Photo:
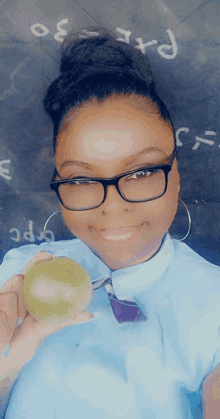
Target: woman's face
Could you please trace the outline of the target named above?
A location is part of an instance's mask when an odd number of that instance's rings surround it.
[[[55,156],[55,164],[60,176],[56,180],[80,176],[110,178],[149,164],[156,165],[169,162],[169,158],[174,149],[174,141],[171,127],[159,119],[157,115],[147,112],[143,105],[137,106],[130,100],[121,97],[108,99],[101,105],[86,105],[69,117],[61,130],[58,138]],[[74,235],[84,242],[112,269],[116,269],[137,264],[149,259],[159,247],[163,237],[171,225],[177,210],[179,187],[179,176],[176,158],[169,176],[167,191],[163,196],[155,200],[139,203],[126,202],[118,193],[114,185],[108,186],[106,200],[102,205],[95,209],[80,211],[70,211],[61,205],[64,222]],[[146,148],[148,149],[132,162],[132,156]],[[88,167],[77,164],[76,162],[87,163]],[[64,165],[68,161],[76,161]]]

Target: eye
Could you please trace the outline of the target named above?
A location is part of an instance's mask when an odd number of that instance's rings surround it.
[[[93,184],[96,182],[85,179],[80,179],[74,180],[73,178],[72,182],[70,182],[71,184],[76,185],[86,185],[84,186],[88,185]]]
[[[131,175],[127,177],[127,180],[132,179],[141,179],[145,178],[150,177],[158,173],[159,169],[155,168],[156,169],[144,169],[137,171]]]

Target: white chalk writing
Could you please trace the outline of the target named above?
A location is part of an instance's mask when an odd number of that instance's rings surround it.
[[[49,29],[44,25],[40,23],[34,23],[30,28],[31,32],[37,37],[42,37],[46,36],[49,32]],[[54,39],[58,41],[59,42],[63,42],[63,40],[62,36],[66,36],[67,35],[67,31],[61,27],[63,25],[68,23],[68,19],[64,19],[57,23],[57,30],[58,32],[54,34]]]
[[[199,136],[195,136],[195,139],[196,141],[193,147],[192,148],[194,151],[198,149],[201,143],[212,146],[213,144],[214,146],[214,141],[212,140],[206,139]],[[189,133],[190,129],[187,127],[182,127],[178,128],[175,134],[176,138],[177,146],[181,146],[184,144],[180,141],[179,136],[182,131],[183,132]],[[207,135],[216,136],[217,133],[213,131],[205,131],[204,135]],[[219,145],[218,147],[220,147]]]
[[[131,34],[131,32],[127,30],[122,29],[118,27],[117,26],[116,31],[119,32],[125,36],[124,40],[123,38],[117,38],[117,40],[124,42],[129,44],[130,41],[129,38]]]
[[[9,180],[11,180],[11,176],[5,174],[5,173],[9,173],[9,169],[3,168],[2,165],[4,164],[8,164],[12,162],[8,159],[9,160],[4,160],[0,161],[0,176],[1,176],[6,179]]]
[[[166,44],[160,45],[157,49],[158,52],[163,58],[168,59],[173,59],[176,57],[178,50],[177,44],[173,33],[171,29],[167,29],[166,31],[170,39],[171,43],[171,45]],[[139,38],[135,38],[138,43],[138,45],[134,48],[140,49],[143,54],[147,53],[146,52],[146,48],[150,46],[152,46],[158,44],[158,40],[152,40],[145,43],[144,43],[142,38],[141,37]],[[117,38],[117,40],[128,43],[130,43],[130,38],[131,32],[127,30],[122,29],[118,27],[115,29],[126,37],[124,38]],[[172,52],[171,54],[167,53],[166,50],[171,50]]]
[[[176,41],[173,33],[171,29],[167,29],[166,31],[171,41],[171,45],[165,44],[158,46],[157,51],[163,58],[168,59],[175,59],[178,50]],[[54,39],[59,42],[63,42],[63,37],[67,36],[67,31],[61,26],[68,24],[68,18],[63,19],[57,23],[57,30],[58,32],[54,34]],[[30,28],[31,32],[37,37],[43,37],[49,34],[49,29],[44,25],[40,23],[34,23]],[[144,55],[146,52],[146,48],[158,44],[158,40],[151,40],[144,43],[142,38],[136,38],[138,45],[134,48],[140,49]],[[127,30],[117,27],[115,32],[118,32],[124,36],[124,38],[120,37],[116,39],[122,42],[128,43],[129,45],[130,41],[131,31]],[[100,34],[96,31],[90,32],[85,29],[83,29],[81,34],[78,35],[79,38],[85,38],[89,36],[97,36]],[[171,54],[166,52],[171,50]]]
[[[205,131],[205,135],[209,135],[216,136],[217,133],[213,131]]]
[[[213,145],[214,143],[214,141],[208,140],[197,136],[195,137],[196,141],[196,142],[192,149],[193,150],[197,150],[200,145],[200,143],[208,144],[209,145]]]
[[[171,29],[167,29],[166,31],[170,39],[171,43],[171,45],[166,44],[160,45],[157,49],[158,52],[161,56],[162,57],[167,59],[168,60],[174,59],[177,55],[178,47],[177,49],[177,44],[173,33]],[[158,41],[155,39],[152,40],[144,43],[142,38],[136,38],[137,43],[139,44],[135,46],[135,48],[140,49],[143,54],[146,54],[146,48],[151,46],[154,45],[158,44]],[[131,32],[124,29],[118,28],[116,28],[116,31],[119,32],[125,36],[125,38],[117,38],[118,41],[126,42],[128,45],[130,42],[130,38]],[[172,54],[167,54],[166,50],[172,50]]]
[[[36,240],[41,241],[45,239],[45,241],[55,241],[55,237],[54,233],[50,230],[45,230],[45,232],[43,232],[41,231],[39,236],[34,234],[33,227],[33,221],[31,220],[29,220],[29,226],[28,230],[23,233],[23,239],[31,243],[34,243]],[[22,237],[22,236],[18,228],[11,228],[9,231],[10,234],[14,234],[15,232],[15,236],[11,236],[10,239],[16,242],[17,242],[21,241]]]
[[[10,235],[11,234],[15,232],[16,233],[16,237],[10,237],[13,241],[18,242],[20,241],[21,237],[21,235],[18,229],[16,228],[11,228],[9,231]]]
[[[67,35],[67,31],[65,29],[61,28],[61,26],[68,23],[68,19],[65,19],[61,20],[61,21],[57,23],[57,28],[58,32],[54,35],[54,39],[60,42],[63,42],[63,40],[62,36],[66,36]]]
[[[168,33],[168,37],[169,35],[171,41],[171,45],[164,44],[158,47],[157,49],[159,54],[164,58],[169,59],[173,59],[176,57],[178,49],[177,47],[177,43],[176,43],[174,35],[171,29],[167,29],[166,32]],[[163,50],[173,50],[172,54],[168,54]]]
[[[134,48],[140,49],[144,55],[146,52],[146,47],[154,45],[158,43],[158,41],[154,40],[144,43],[143,42],[142,38],[136,38],[136,42],[137,41],[139,45],[138,45]]]
[[[37,23],[35,24],[33,24],[30,28],[31,32],[37,37],[41,37],[45,36],[49,33],[49,29],[45,26],[43,24]],[[41,30],[40,32],[36,29],[40,29]]]
[[[178,128],[176,132],[176,134],[177,146],[181,146],[183,145],[179,138],[179,134],[182,132],[184,132],[188,133],[190,131],[189,128],[185,127],[180,127],[182,128]]]

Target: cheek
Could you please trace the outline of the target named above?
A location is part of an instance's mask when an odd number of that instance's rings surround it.
[[[152,227],[158,229],[165,230],[165,231],[169,228],[172,223],[177,211],[178,204],[179,184],[179,174],[176,169],[171,171],[169,176],[167,189],[166,193],[162,197],[144,204],[142,208],[142,213],[145,212],[147,220]]]
[[[78,211],[70,211],[66,209],[63,207],[61,207],[62,213],[62,215],[64,222],[68,228],[74,235],[78,237],[83,236],[84,232],[88,229],[89,221],[91,220],[91,216],[88,211],[83,212],[85,213]]]

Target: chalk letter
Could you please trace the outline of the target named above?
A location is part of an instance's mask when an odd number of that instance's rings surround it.
[[[158,43],[158,41],[154,40],[148,42],[143,44],[143,42],[142,38],[137,38],[136,41],[140,44],[135,47],[135,48],[140,49],[144,55],[146,52],[146,47],[154,45]]]
[[[12,178],[4,173],[9,173],[9,170],[2,167],[3,164],[9,164],[11,162],[8,158],[8,160],[4,160],[0,162],[0,176],[1,176],[6,179],[8,180],[12,180],[10,179]]]
[[[177,146],[181,146],[183,145],[179,138],[179,134],[182,132],[184,132],[188,133],[190,131],[189,128],[185,127],[180,127],[182,128],[178,128],[176,132],[176,134]]]
[[[117,38],[117,40],[124,42],[129,44],[129,37],[131,34],[131,32],[129,31],[124,30],[118,27],[117,29],[116,27],[116,31],[120,32],[121,34],[125,35],[125,39],[121,38]]]
[[[33,24],[30,28],[30,29],[34,35],[38,37],[42,37],[48,34],[49,32],[48,28],[43,25],[44,24],[37,23],[35,24]],[[38,28],[39,28],[44,32],[39,32],[35,29]]]
[[[172,45],[163,44],[157,48],[159,54],[164,58],[169,59],[173,59],[176,57],[177,53],[177,44],[175,40],[173,32],[172,33],[171,29],[167,29],[166,31],[168,34],[170,38]],[[169,54],[165,54],[167,53],[162,50],[164,49],[168,49],[166,50],[173,49],[173,53],[171,55]]]
[[[10,233],[11,233],[15,232],[17,235],[17,237],[10,237],[11,239],[12,240],[16,242],[19,242],[21,237],[19,230],[15,228],[11,228],[9,232]]]
[[[58,21],[57,28],[58,32],[54,35],[54,37],[57,41],[62,42],[63,42],[63,38],[60,37],[63,36],[67,35],[67,31],[64,29],[60,27],[64,24],[67,24],[68,23],[68,19],[64,19],[59,22]]]
[[[24,233],[23,235],[26,240],[31,242],[35,242],[35,237],[33,233],[33,221],[29,221],[29,230],[25,232]]]

